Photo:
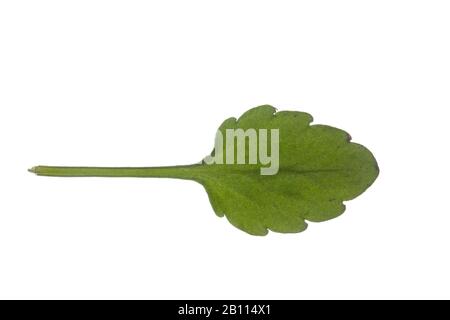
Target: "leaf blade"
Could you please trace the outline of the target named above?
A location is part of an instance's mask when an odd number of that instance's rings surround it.
[[[360,195],[375,181],[379,171],[375,158],[369,150],[363,146],[352,142],[349,134],[343,130],[323,125],[311,125],[313,118],[308,113],[293,111],[277,111],[273,107],[266,105],[248,110],[238,119],[228,118],[219,128],[225,134],[225,129],[280,129],[280,170],[275,176],[261,176],[258,170],[262,165],[236,165],[232,164],[212,165],[209,177],[203,183],[217,216],[225,216],[236,227],[252,235],[266,235],[269,231],[287,233],[304,231],[307,226],[305,220],[319,222],[335,218],[345,211],[344,201],[350,200]]]

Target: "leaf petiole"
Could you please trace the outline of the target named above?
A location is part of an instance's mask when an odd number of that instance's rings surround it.
[[[36,166],[27,170],[39,176],[70,177],[125,177],[164,178],[193,179],[198,176],[195,172],[203,166],[200,164],[196,164],[192,165],[175,166],[155,167],[79,167],[57,166]]]

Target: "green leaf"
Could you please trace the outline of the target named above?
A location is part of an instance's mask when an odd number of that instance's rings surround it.
[[[202,184],[206,190],[213,208],[218,216],[224,216],[236,227],[252,235],[266,235],[268,230],[284,233],[302,232],[308,226],[305,221],[320,222],[335,218],[344,212],[345,208],[343,202],[355,198],[366,190],[375,180],[379,172],[376,161],[370,151],[361,145],[350,142],[350,136],[342,130],[324,125],[310,125],[312,118],[308,113],[289,111],[277,112],[275,108],[267,105],[250,109],[238,119],[232,118],[225,120],[218,130],[225,137],[228,130],[242,129],[245,133],[249,129],[262,133],[264,128],[268,132],[268,155],[279,153],[279,162],[276,174],[263,175],[261,169],[270,166],[258,156],[256,163],[249,163],[252,155],[249,139],[246,139],[244,164],[237,164],[239,151],[236,142],[233,147],[234,156],[230,164],[209,164],[211,157],[199,164],[187,166],[135,168],[52,167],[42,166],[35,167],[29,170],[39,175],[53,176],[164,177],[194,180]],[[211,156],[224,160],[232,149],[219,145],[220,149],[213,150]],[[278,128],[279,143],[275,144],[276,137],[269,133]]]

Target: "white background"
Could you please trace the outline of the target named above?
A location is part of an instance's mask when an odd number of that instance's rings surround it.
[[[210,298],[292,298],[450,298],[450,237],[449,182],[450,34],[450,3],[446,1],[261,1],[1,1],[0,11],[0,298]],[[211,151],[215,130],[222,120],[261,104],[271,104],[281,110],[300,110],[310,112],[318,122],[347,130],[355,139],[373,151],[381,169],[380,177],[366,193],[347,204],[346,214],[334,220],[310,226],[301,234],[270,234],[265,237],[251,237],[215,215],[201,186],[193,182],[163,179],[68,179],[36,177],[25,170],[36,164],[128,166],[187,164],[196,162]]]

